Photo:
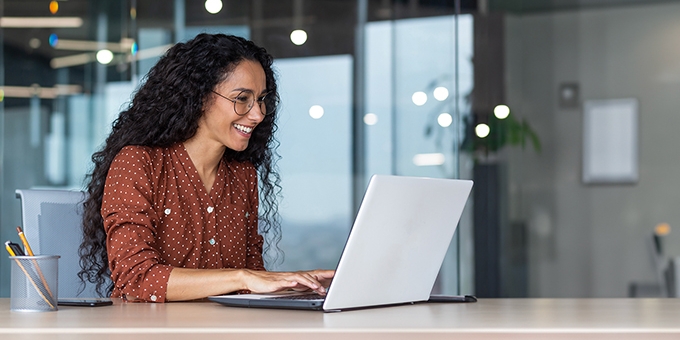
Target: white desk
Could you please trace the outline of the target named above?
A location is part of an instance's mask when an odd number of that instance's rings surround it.
[[[60,307],[60,311],[39,313],[13,312],[9,311],[9,299],[0,299],[0,339],[138,339],[235,339],[239,338],[277,340],[282,339],[353,339],[551,339],[680,339],[680,299],[481,299],[478,303],[455,304],[420,304],[359,310],[335,313],[237,308],[225,307],[212,302],[171,303],[161,304],[123,303],[119,301],[109,307]]]

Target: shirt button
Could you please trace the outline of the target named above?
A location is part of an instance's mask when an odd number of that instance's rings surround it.
[[[249,216],[249,212],[246,212],[245,214],[245,218],[248,218]]]
[[[212,245],[214,245],[216,243],[214,238],[211,238],[208,242]]]
[[[153,300],[153,302],[157,301],[157,299],[156,295],[151,295],[150,298],[152,302]]]
[[[214,209],[212,206],[209,206],[207,209],[208,213],[212,213]]]
[[[171,213],[171,209],[168,208],[164,210],[165,215],[169,215]]]

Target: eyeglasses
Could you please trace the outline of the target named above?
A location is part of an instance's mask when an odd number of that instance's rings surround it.
[[[235,99],[231,99],[213,90],[212,92],[221,97],[234,103],[234,110],[238,116],[243,116],[248,114],[253,107],[256,101],[257,101],[260,111],[263,115],[267,115],[266,104],[265,106],[264,100],[268,93],[266,93],[257,98],[252,91],[248,90],[244,90],[238,93]]]

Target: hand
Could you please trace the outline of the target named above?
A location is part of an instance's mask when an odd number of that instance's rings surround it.
[[[323,287],[328,288],[333,277],[334,277],[335,271],[333,270],[322,270],[318,269],[316,270],[308,271],[308,273],[314,277],[317,281],[321,283]]]
[[[331,270],[313,270],[306,272],[316,279],[321,285],[326,290],[329,286],[331,281],[334,276],[335,271]],[[293,290],[300,291],[305,291],[310,289],[304,286],[294,287]]]
[[[290,272],[272,272],[264,271],[244,270],[244,282],[247,289],[255,293],[266,293],[282,291],[287,289],[304,290],[311,290],[321,294],[326,294],[326,288],[334,275],[334,271],[330,270],[321,270]]]

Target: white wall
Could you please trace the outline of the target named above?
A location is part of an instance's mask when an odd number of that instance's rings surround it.
[[[680,184],[677,179],[680,168],[680,143],[676,135],[680,125],[680,3],[668,3],[640,6],[632,6],[546,13],[506,17],[506,91],[508,103],[515,114],[528,119],[541,138],[544,152],[508,150],[510,162],[510,219],[528,221],[530,231],[529,261],[530,265],[529,291],[532,296],[561,297],[621,297],[627,295],[629,282],[653,282],[655,277],[648,240],[656,223],[667,222],[680,233]],[[582,108],[560,109],[558,103],[558,85],[564,82],[579,83],[581,100],[635,97],[640,102],[639,157],[640,181],[632,185],[584,185],[581,180],[582,134]]]

